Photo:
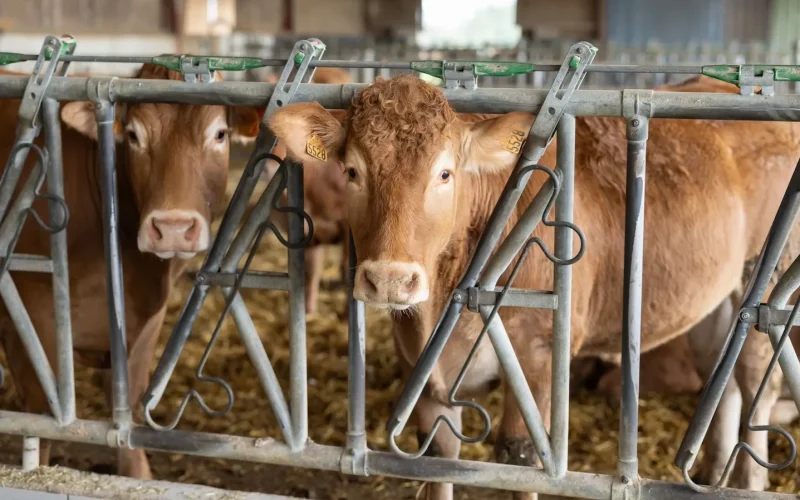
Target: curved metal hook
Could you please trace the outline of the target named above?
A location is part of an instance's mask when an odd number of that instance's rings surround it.
[[[163,426],[155,422],[150,415],[151,408],[145,407],[145,417],[148,425],[157,430],[173,430],[181,418],[189,401],[194,398],[205,413],[213,417],[222,417],[232,409],[235,398],[232,388],[226,381],[218,377],[207,376],[202,373],[211,351],[221,331],[221,327],[230,311],[234,299],[239,292],[243,281],[246,275],[267,228],[268,224],[262,224],[259,228],[248,256],[242,269],[237,275],[233,286],[227,295],[224,308],[206,347],[196,370],[195,375],[198,381],[214,383],[222,387],[226,393],[228,402],[225,407],[219,410],[213,410],[205,402],[202,396],[195,389],[190,389],[185,395],[173,419],[170,423]]]
[[[580,247],[577,253],[571,259],[565,260],[560,259],[551,253],[542,240],[537,237],[530,238],[526,244],[532,241],[537,244],[547,258],[553,263],[559,265],[572,265],[581,259],[585,252],[586,241],[583,231],[576,225],[570,222],[562,221],[547,221],[547,215],[551,210],[561,189],[561,178],[555,171],[543,165],[535,164],[524,167],[520,170],[519,177],[534,170],[544,171],[551,179],[554,186],[553,192],[546,205],[542,215],[541,221],[543,225],[554,228],[559,227],[565,227],[576,233],[580,241]]]
[[[769,364],[760,384],[748,414],[746,426],[747,430],[755,432],[774,432],[780,435],[788,442],[790,449],[789,457],[782,462],[774,464],[762,459],[749,444],[740,440],[735,446],[727,462],[720,479],[716,484],[708,486],[696,484],[689,476],[689,468],[685,467],[682,472],[685,480],[692,489],[702,493],[715,491],[723,487],[727,482],[733,469],[739,450],[744,449],[760,466],[769,470],[780,470],[784,469],[793,463],[797,454],[796,443],[790,433],[780,427],[772,425],[753,425],[752,421],[764,391],[778,361],[785,344],[788,340],[791,329],[789,325],[793,325],[800,309],[800,300],[794,305],[780,339],[775,348]]]
[[[302,208],[288,206],[284,207],[279,205],[280,196],[275,196],[273,204],[273,208],[277,211],[283,213],[289,213],[301,216],[309,226],[308,234],[304,239],[294,245],[284,238],[278,229],[268,219],[265,223],[284,247],[291,249],[298,249],[307,247],[312,240],[313,236],[313,222],[308,214]],[[287,188],[288,182],[286,172],[287,168],[287,162],[278,158],[277,156],[270,154],[266,156],[273,159],[279,163],[278,173],[282,173],[279,183],[277,193],[281,193]]]
[[[38,164],[40,167],[39,175],[34,188],[33,195],[36,200],[46,200],[50,202],[58,204],[63,214],[63,220],[61,224],[57,226],[51,226],[43,221],[39,214],[34,210],[32,206],[25,209],[34,219],[41,229],[52,234],[57,233],[66,229],[69,217],[69,211],[65,200],[57,195],[40,193],[41,188],[46,178],[49,162],[49,151],[41,148],[32,142],[20,142],[15,145],[10,154],[11,159],[22,150],[26,148],[31,149],[35,152],[38,158]]]
[[[572,223],[560,221],[547,221],[546,217],[556,199],[561,187],[560,177],[552,170],[542,165],[529,165],[520,171],[520,176],[532,170],[541,170],[549,175],[553,183],[553,192],[542,214],[541,222],[548,227],[566,227],[573,230],[579,237],[581,244],[580,249],[574,257],[568,260],[559,259],[551,254],[539,237],[531,237],[525,243],[504,287],[494,305],[472,347],[449,393],[448,401],[451,406],[476,409],[484,421],[484,427],[480,434],[471,439],[458,430],[450,418],[444,415],[439,415],[425,441],[419,444],[418,452],[410,453],[402,451],[395,441],[397,434],[389,435],[389,443],[393,452],[407,459],[413,459],[418,458],[426,452],[442,422],[446,423],[453,433],[460,441],[470,444],[480,442],[486,439],[491,431],[491,419],[489,413],[481,406],[474,402],[456,400],[456,394],[465,377],[469,366],[477,353],[478,347],[486,335],[489,327],[496,316],[514,282],[521,267],[533,245],[537,244],[543,252],[554,264],[563,265],[571,265],[582,258],[585,248],[585,236],[581,229]]]

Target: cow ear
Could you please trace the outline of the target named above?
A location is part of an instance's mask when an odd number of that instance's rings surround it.
[[[484,119],[471,124],[465,128],[461,141],[461,146],[463,162],[462,167],[466,171],[475,173],[499,171],[513,168],[519,157],[535,117],[531,114],[515,112],[492,118]]]
[[[61,111],[61,118],[66,125],[71,128],[76,130],[85,136],[95,141],[98,141],[97,125],[94,104],[86,101],[73,101],[63,104]],[[124,135],[124,128],[120,119],[125,109],[123,105],[116,103],[115,108],[114,138],[116,142],[122,142]]]
[[[338,112],[336,117],[317,102],[289,104],[274,113],[269,119],[269,126],[279,140],[283,142],[287,151],[287,156],[308,166],[318,166],[338,163],[346,138],[345,128],[341,122],[345,116],[343,112]]]
[[[233,106],[229,108],[229,121],[231,132],[231,140],[239,144],[247,145],[255,141],[259,131],[262,118],[266,109],[262,107],[242,106]]]

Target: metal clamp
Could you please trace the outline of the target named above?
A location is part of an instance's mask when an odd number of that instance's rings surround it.
[[[36,131],[35,136],[38,136],[38,129],[40,125],[37,121],[42,102],[45,96],[46,90],[56,72],[60,57],[67,52],[71,54],[75,49],[75,43],[70,35],[64,35],[70,39],[64,41],[50,34],[45,40],[36,61],[30,78],[24,92],[20,106],[18,122],[20,127],[33,127]],[[68,63],[64,63],[59,76],[64,76],[68,67]],[[45,60],[50,61],[45,68]]]
[[[478,88],[478,76],[475,70],[474,64],[468,63],[461,64],[454,62],[450,62],[444,61],[442,67],[442,73],[444,84],[447,89],[454,89],[462,87],[468,90],[474,90]]]
[[[473,312],[480,312],[479,307],[484,306],[494,306],[504,295],[503,305],[507,307],[518,307],[547,309],[553,310],[558,308],[558,297],[551,291],[545,291],[518,289],[510,289],[504,294],[505,287],[500,287],[494,290],[486,290],[476,287],[471,287],[465,290],[456,289],[451,300],[457,303],[466,304],[468,309]]]
[[[756,86],[761,86],[761,95],[768,96],[774,95],[774,82],[800,82],[800,66],[792,65],[708,65],[702,67],[702,74],[738,86],[742,95],[754,95]]]
[[[182,56],[180,56],[180,70],[184,77],[184,81],[188,83],[195,83],[199,81],[202,83],[212,83],[215,79],[215,71],[210,68],[208,59]]]

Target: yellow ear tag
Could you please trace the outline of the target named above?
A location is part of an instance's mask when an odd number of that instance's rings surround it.
[[[525,141],[524,142],[525,135],[523,131],[517,129],[513,129],[511,135],[507,139],[502,142],[502,148],[512,153],[516,154],[520,153],[521,148]]]
[[[324,162],[326,162],[328,158],[328,154],[326,149],[321,140],[316,134],[312,134],[307,141],[306,146],[306,153],[314,158]]]

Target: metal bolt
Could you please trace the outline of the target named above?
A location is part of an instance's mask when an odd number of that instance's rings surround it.
[[[584,51],[583,47],[578,47],[576,51],[578,54],[582,54]]]
[[[742,321],[747,321],[751,319],[751,313],[745,311],[740,314],[740,317]]]
[[[197,283],[201,283],[205,282],[206,278],[205,274],[198,274],[196,278]]]
[[[632,122],[632,126],[634,127],[638,127],[640,124],[640,120],[638,119],[634,119]]]
[[[623,484],[628,484],[629,482],[629,478],[625,476],[624,475],[621,479]]]
[[[453,296],[453,301],[458,302],[462,301],[463,299],[462,295],[460,293],[456,292]]]

